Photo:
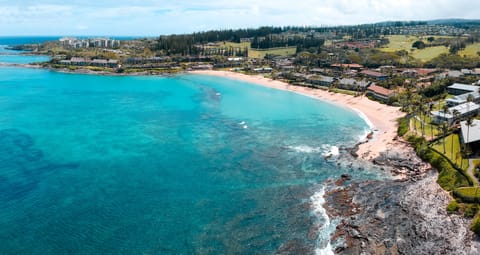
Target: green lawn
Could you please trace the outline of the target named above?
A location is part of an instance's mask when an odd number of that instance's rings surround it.
[[[415,122],[412,117],[411,122],[412,126],[416,125],[415,126],[415,129],[418,135],[419,133],[420,137],[423,131],[426,133],[424,135],[428,138],[435,136],[436,136],[439,134],[438,127],[439,126],[430,124],[432,120],[430,116],[426,116],[424,119],[422,115],[422,121],[424,121],[426,123],[424,129],[425,130],[422,130],[422,126],[420,121],[417,119]],[[433,134],[432,132],[433,130]]]
[[[419,50],[415,49],[411,55],[411,56],[415,57],[414,58],[424,62],[428,61],[438,56],[443,53],[448,53],[449,51],[448,47],[442,46],[435,46],[433,47],[427,47],[423,49]]]
[[[460,152],[461,148],[460,142],[458,134],[451,134],[445,138],[445,154],[443,154],[458,166],[458,167],[462,167],[462,169],[467,170],[469,165],[468,160],[467,158],[463,158]],[[444,139],[439,139],[436,143],[432,144],[432,148],[433,148],[438,151],[438,152],[443,153],[443,145]],[[453,137],[453,154],[452,151],[452,135]]]
[[[351,90],[347,90],[335,88],[332,88],[328,90],[336,93],[344,94],[352,96],[355,96],[356,94],[356,92]]]
[[[448,53],[448,48],[443,46],[426,47],[426,48],[419,50],[411,47],[414,42],[420,40],[424,41],[428,46],[428,42],[426,39],[431,36],[419,36],[397,35],[393,35],[385,37],[389,40],[389,43],[381,48],[380,49],[386,52],[393,52],[403,50],[407,51],[414,58],[424,62],[432,59],[438,56],[443,53]],[[432,36],[438,38],[442,37],[447,39],[447,36]]]
[[[381,48],[384,51],[388,52],[392,52],[401,50],[405,50],[409,52],[413,43],[420,39],[416,36],[396,35],[392,35],[385,37],[389,40],[389,44]]]
[[[463,56],[465,55],[469,57],[479,57],[478,52],[480,52],[480,43],[477,43],[468,45],[467,46],[464,50],[459,51],[458,55]]]
[[[237,43],[233,42],[226,42],[222,43],[220,43],[221,47],[222,45],[223,44],[224,47],[232,47],[237,48],[235,47],[242,48],[246,48],[244,47],[250,48],[250,42]]]
[[[455,189],[454,194],[465,200],[467,200],[467,202],[472,202],[476,200],[478,201],[480,198],[480,186],[478,187],[463,187]]]
[[[294,55],[296,52],[296,47],[285,47],[281,48],[272,48],[265,50],[261,50],[249,49],[249,58],[263,58],[268,54],[283,56]]]

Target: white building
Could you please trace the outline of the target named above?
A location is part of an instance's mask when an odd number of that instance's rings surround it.
[[[434,116],[433,122],[437,124],[439,124],[443,122],[446,122],[451,125],[454,122],[459,119],[465,118],[469,116],[473,116],[477,114],[479,109],[480,109],[480,106],[476,104],[471,102],[467,102],[467,103],[462,104],[449,108],[447,113],[446,114],[443,110],[441,111],[433,111],[430,113]],[[454,111],[458,111],[458,116],[454,116]]]

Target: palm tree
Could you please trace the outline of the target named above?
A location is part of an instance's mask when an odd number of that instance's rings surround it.
[[[454,109],[452,113],[454,117],[454,120],[456,120],[460,114],[460,112],[458,110]],[[453,157],[454,141],[453,141],[454,139],[454,135],[452,134],[451,140],[452,138],[451,147],[451,153],[453,159]]]
[[[446,147],[445,149],[446,143],[446,136],[448,132],[449,128],[448,129],[448,125],[446,121],[442,123],[441,128],[442,133],[443,137],[443,154],[446,154]]]
[[[472,94],[470,94],[472,93],[468,94],[467,99],[467,111],[470,112],[470,102],[473,102],[474,100],[474,98]]]
[[[466,122],[467,128],[467,140],[466,138],[464,142],[465,142],[466,145],[469,141],[469,131],[470,127],[473,123],[473,118],[471,117],[469,117]]]
[[[432,137],[432,140],[434,136],[433,127],[432,121],[430,121],[431,139]],[[434,105],[435,104],[431,103],[429,105],[429,113],[431,113],[433,109]]]
[[[443,113],[444,117],[444,120],[447,121],[446,115],[450,113],[450,111],[448,105],[444,105],[442,108]]]

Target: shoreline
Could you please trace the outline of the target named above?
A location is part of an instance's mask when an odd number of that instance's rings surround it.
[[[261,75],[249,75],[227,71],[202,70],[200,71],[190,71],[186,73],[224,77],[243,81],[258,85],[281,90],[288,91],[336,105],[354,111],[369,125],[370,129],[373,133],[373,137],[369,139],[366,133],[359,143],[357,153],[359,158],[363,160],[372,160],[378,157],[383,153],[393,150],[397,152],[406,152],[406,145],[396,140],[397,134],[397,119],[406,115],[398,109],[399,107],[388,106],[371,100],[364,96],[360,96],[356,97],[344,94],[330,92],[323,90],[291,85],[282,81],[266,78]]]

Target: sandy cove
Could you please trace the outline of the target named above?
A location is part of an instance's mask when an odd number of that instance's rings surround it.
[[[381,152],[393,150],[398,151],[406,146],[402,143],[396,141],[397,131],[397,119],[405,115],[396,107],[386,105],[371,100],[364,96],[355,97],[343,94],[330,92],[323,90],[291,85],[282,81],[274,80],[258,75],[247,75],[239,73],[226,71],[218,71],[204,70],[200,71],[192,71],[190,73],[225,77],[244,81],[272,88],[293,92],[335,104],[339,106],[346,107],[356,111],[368,119],[370,125],[374,136],[365,143],[361,143],[357,152],[360,158],[366,160],[370,160],[379,156]]]

